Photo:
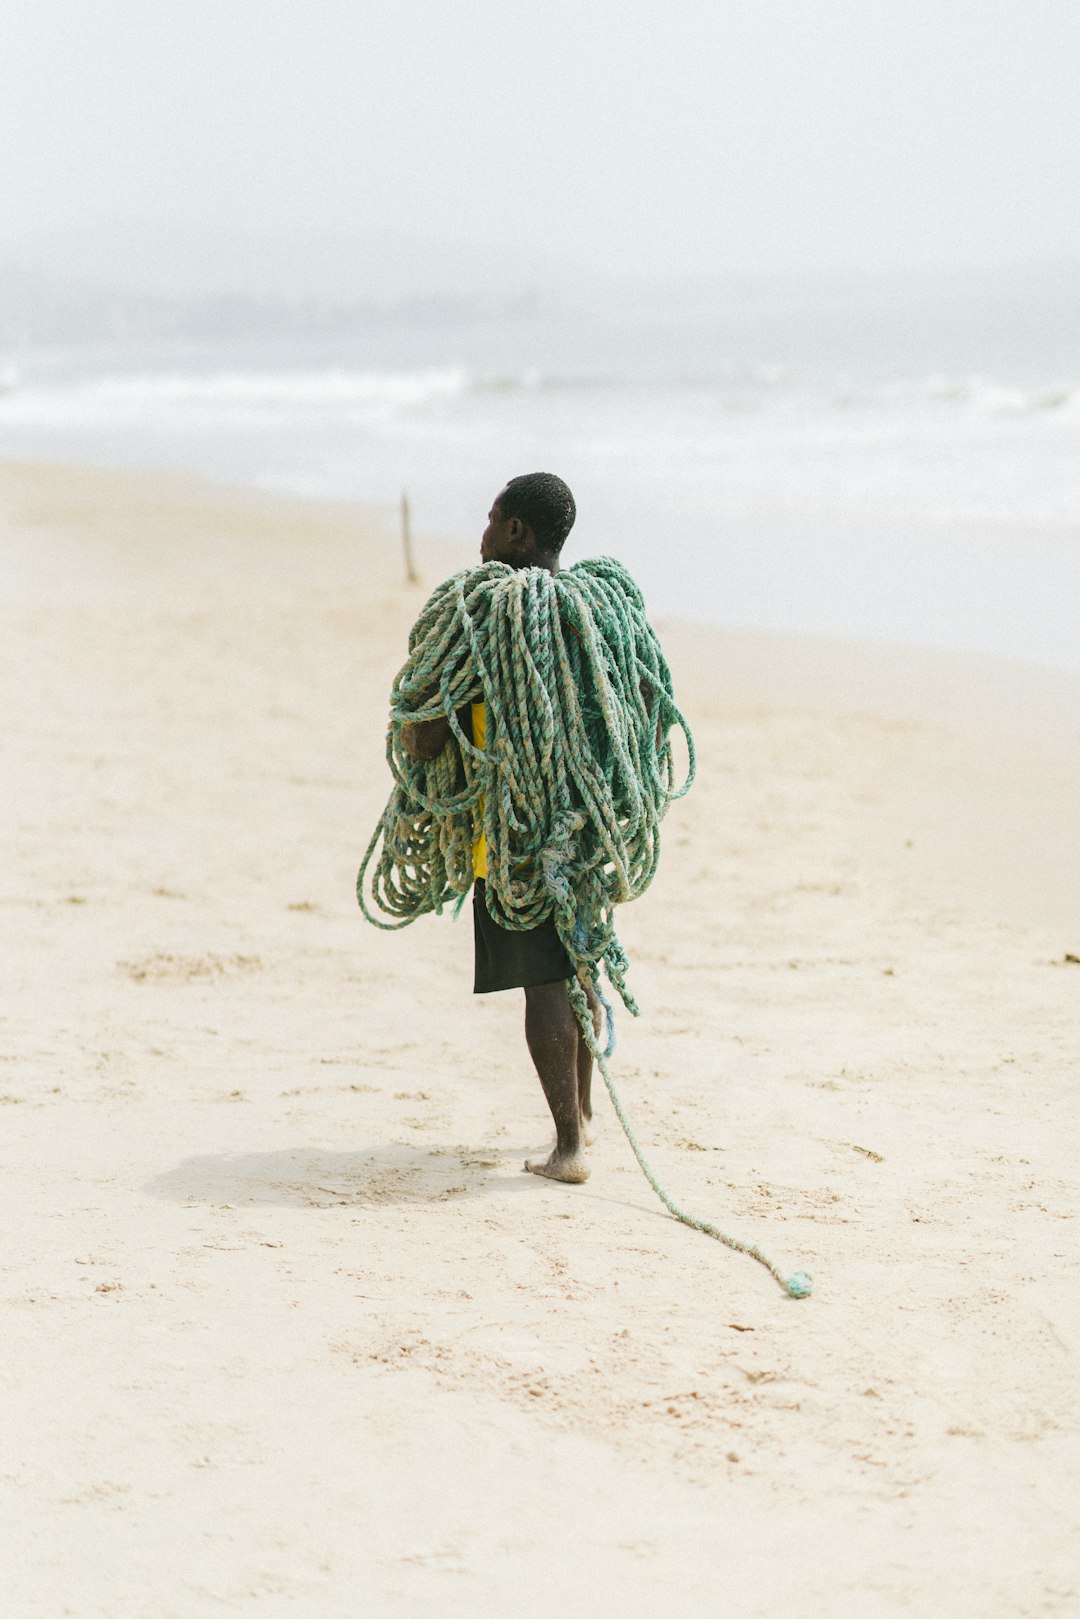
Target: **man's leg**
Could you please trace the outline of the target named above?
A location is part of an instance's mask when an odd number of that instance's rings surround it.
[[[569,1001],[566,981],[525,988],[526,1007],[525,1030],[528,1047],[556,1126],[556,1148],[546,1160],[528,1160],[525,1167],[532,1172],[561,1181],[579,1183],[587,1179],[590,1171],[582,1150],[582,1117],[580,1049],[585,1044],[580,1038],[576,1017]],[[591,1079],[591,1059],[586,1084]]]

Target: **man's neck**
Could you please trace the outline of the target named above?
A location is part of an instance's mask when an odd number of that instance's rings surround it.
[[[535,549],[515,557],[511,556],[501,557],[493,559],[505,562],[513,568],[520,570],[532,567],[539,567],[554,575],[560,573],[560,558],[558,553],[546,553]]]

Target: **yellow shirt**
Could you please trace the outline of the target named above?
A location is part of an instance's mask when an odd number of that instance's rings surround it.
[[[470,705],[474,747],[484,750],[486,734],[486,708],[484,702],[475,702]],[[486,861],[487,849],[485,836],[483,832],[473,848],[473,862],[474,880],[478,878],[486,878],[487,865]],[[481,798],[480,805],[482,814],[485,800]]]

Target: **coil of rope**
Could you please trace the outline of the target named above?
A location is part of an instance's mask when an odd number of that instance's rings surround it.
[[[657,1196],[676,1219],[761,1262],[791,1297],[807,1297],[812,1284],[805,1270],[786,1277],[763,1251],[682,1210],[658,1181],[639,1146],[611,1077],[613,1014],[599,987],[602,970],[632,1015],[640,1010],[626,984],[627,959],[614,927],[615,906],[643,895],[657,869],[660,822],[672,801],[688,792],[697,769],[692,735],[674,700],[670,671],[637,586],[619,561],[598,557],[557,572],[490,562],[454,575],[433,592],[409,635],[409,657],[393,682],[386,754],[395,785],[360,865],[356,891],[365,918],[380,928],[403,928],[425,914],[461,905],[473,882],[472,850],[481,834],[487,839],[487,905],[494,921],[511,930],[531,929],[551,916],[575,971],[568,984],[571,1003],[637,1161]],[[444,717],[452,735],[435,760],[414,759],[403,744],[404,727]],[[485,748],[478,749],[459,723],[458,710],[480,700],[488,707]],[[608,1042],[601,1048],[593,1028],[584,983],[592,984],[608,1013]],[[676,787],[672,733],[681,730],[689,758],[686,779]]]

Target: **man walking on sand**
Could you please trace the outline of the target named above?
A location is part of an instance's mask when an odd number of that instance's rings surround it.
[[[689,791],[695,772],[694,740],[674,700],[671,672],[637,586],[621,562],[611,557],[589,557],[561,571],[559,555],[577,514],[572,494],[561,478],[540,472],[509,480],[490,508],[479,567],[460,571],[435,589],[409,633],[409,657],[393,683],[386,756],[396,783],[359,866],[356,897],[369,923],[396,929],[458,901],[473,887],[476,994],[517,987],[525,990],[525,1037],[556,1127],[556,1146],[545,1159],[526,1160],[526,1171],[560,1182],[585,1182],[593,1058],[597,1058],[618,1118],[652,1189],[675,1218],[760,1261],[792,1298],[809,1297],[812,1278],[803,1270],[786,1277],[761,1249],[690,1214],[671,1198],[648,1165],[625,1114],[599,1044],[601,969],[631,1014],[639,1010],[625,980],[629,963],[614,926],[615,907],[643,895],[657,869],[660,824],[671,802]],[[670,732],[680,728],[689,754],[685,781],[676,788]]]
[[[505,928],[491,917],[486,900],[487,844],[483,834],[473,847],[474,994],[521,988],[525,995],[525,1039],[556,1127],[556,1144],[548,1158],[526,1160],[526,1170],[562,1182],[583,1183],[591,1173],[582,1148],[591,1142],[593,1059],[570,1003],[567,985],[575,970],[551,918],[524,932]],[[481,541],[481,562],[502,562],[515,569],[540,568],[555,576],[560,570],[560,553],[577,515],[573,495],[563,480],[546,472],[512,478],[494,500]],[[403,746],[415,760],[433,760],[441,753],[452,731],[445,716],[404,726]],[[485,746],[487,724],[486,704],[476,701],[458,715],[458,723],[479,750]],[[584,984],[596,1031],[600,1029],[600,1005],[591,984]]]

